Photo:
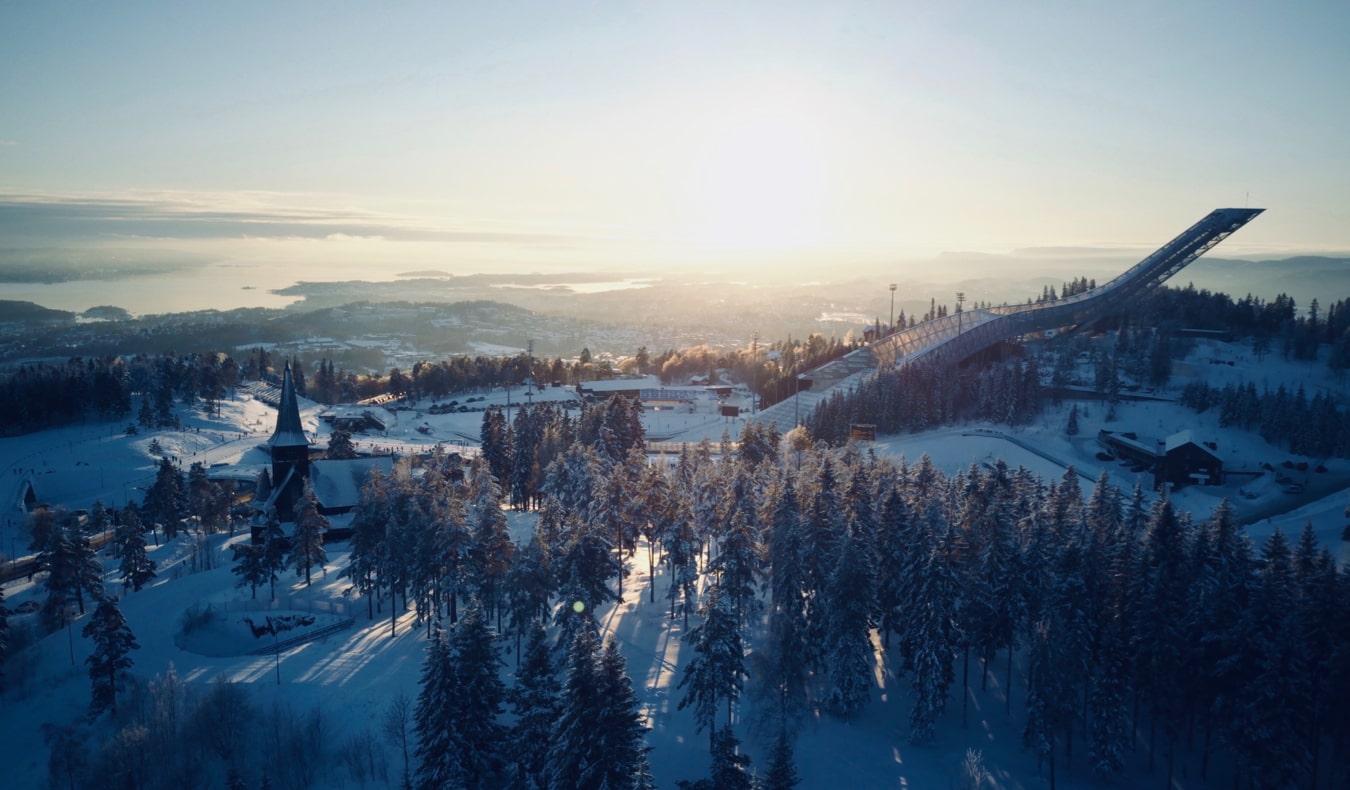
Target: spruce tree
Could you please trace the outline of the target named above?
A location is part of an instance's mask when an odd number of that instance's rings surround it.
[[[875,659],[871,638],[871,614],[874,608],[874,574],[870,553],[860,537],[850,529],[843,542],[826,594],[828,613],[827,643],[829,647],[826,658],[829,674],[829,690],[826,697],[829,706],[838,714],[846,718],[857,712],[868,702],[873,682]]]
[[[525,790],[548,790],[547,770],[549,746],[561,710],[560,691],[552,658],[552,650],[543,627],[537,622],[531,631],[524,659],[517,670],[515,686],[508,695],[516,719],[508,732],[506,752],[511,773],[511,785]]]
[[[420,681],[420,688],[414,713],[414,729],[418,743],[415,753],[419,764],[414,774],[417,790],[439,790],[445,788],[465,786],[465,776],[455,754],[455,725],[451,717],[457,701],[455,697],[457,691],[449,648],[439,624],[433,624]]]
[[[156,563],[148,557],[146,542],[138,520],[128,519],[119,526],[114,536],[115,553],[120,560],[119,573],[124,585],[135,591],[140,591],[149,580],[155,577]]]
[[[549,790],[581,790],[585,788],[600,788],[603,754],[592,734],[606,702],[600,696],[601,681],[598,664],[599,641],[594,622],[590,617],[584,617],[575,629],[568,647],[561,702],[561,710],[550,745],[547,766]]]
[[[133,663],[128,654],[139,646],[114,598],[103,597],[100,601],[91,618],[82,629],[81,633],[84,637],[93,639],[95,643],[94,651],[86,658],[92,689],[90,712],[91,719],[109,709],[115,718],[117,714],[116,700],[118,683]]]
[[[754,785],[747,771],[750,761],[749,756],[739,752],[739,741],[729,725],[716,730],[713,741],[710,777],[693,782],[682,781],[677,784],[684,790],[750,790]]]
[[[1141,556],[1135,570],[1133,595],[1135,628],[1131,643],[1136,671],[1136,683],[1150,703],[1150,766],[1152,762],[1156,726],[1162,724],[1168,748],[1169,782],[1175,747],[1184,714],[1176,689],[1181,680],[1185,642],[1184,626],[1190,576],[1181,527],[1169,501],[1162,498],[1153,510]]]
[[[913,674],[911,685],[914,702],[910,718],[912,743],[924,744],[932,740],[937,721],[945,710],[950,686],[954,679],[952,665],[958,645],[957,604],[960,587],[954,556],[955,537],[950,526],[927,559],[917,585],[917,611],[913,617],[908,635],[913,652]]]
[[[762,790],[792,790],[798,786],[800,779],[794,761],[792,741],[785,727],[780,727],[767,763],[765,775],[760,786]]]
[[[729,605],[714,584],[704,607],[704,622],[689,632],[684,640],[692,644],[696,655],[686,666],[678,687],[686,690],[677,708],[693,707],[697,732],[708,729],[711,750],[716,729],[715,720],[724,704],[729,724],[745,678],[744,650],[739,627]]]
[[[324,546],[324,536],[329,527],[328,519],[318,511],[318,502],[308,481],[305,481],[303,496],[297,504],[295,525],[290,543],[288,563],[295,571],[297,575],[303,574],[307,588],[311,583],[311,571],[316,566],[326,569],[327,556]]]
[[[1277,529],[1263,546],[1255,593],[1250,609],[1243,615],[1247,621],[1247,648],[1240,657],[1246,679],[1239,704],[1234,707],[1234,719],[1227,723],[1229,738],[1258,787],[1292,787],[1308,769],[1311,757],[1303,734],[1309,710],[1307,660],[1296,633],[1297,593],[1288,542]]]
[[[159,461],[155,481],[147,491],[141,508],[144,519],[161,527],[167,539],[172,540],[178,535],[183,518],[188,514],[186,488],[182,474],[166,456]]]
[[[347,592],[354,591],[366,597],[368,605],[368,617],[374,619],[374,599],[379,589],[383,568],[381,562],[387,524],[390,518],[390,494],[386,478],[376,470],[370,475],[362,489],[351,523],[352,534],[347,566],[338,575],[351,579],[352,585]]]
[[[611,637],[606,643],[598,665],[598,690],[602,702],[595,734],[600,744],[602,773],[599,787],[638,790],[649,790],[654,786],[647,755],[650,749],[646,742],[647,726],[640,711],[640,703],[626,671],[626,663],[615,642]]]
[[[450,714],[454,743],[453,753],[460,766],[455,773],[463,777],[464,787],[472,789],[498,787],[504,762],[500,747],[505,739],[505,730],[498,721],[505,695],[505,689],[498,672],[500,662],[495,649],[495,635],[486,623],[481,604],[474,602],[453,628],[449,649],[454,687]]]

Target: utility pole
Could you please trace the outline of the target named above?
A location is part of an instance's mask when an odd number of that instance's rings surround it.
[[[751,414],[757,413],[758,395],[756,391],[757,389],[758,370],[757,361],[757,344],[759,337],[757,330],[752,336],[752,345],[751,349],[752,357],[751,361],[752,369],[752,405]]]

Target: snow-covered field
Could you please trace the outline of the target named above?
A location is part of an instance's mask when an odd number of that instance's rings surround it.
[[[147,680],[173,666],[182,679],[196,684],[220,678],[245,684],[259,706],[281,699],[297,709],[324,706],[337,744],[348,730],[376,727],[383,709],[399,692],[415,698],[425,643],[409,612],[400,618],[392,638],[387,613],[370,620],[363,600],[347,598],[336,572],[345,563],[345,546],[330,546],[328,570],[309,587],[287,575],[281,613],[319,612],[328,618],[354,617],[354,625],[272,656],[247,653],[270,645],[270,637],[254,638],[242,622],[250,591],[235,588],[226,545],[237,538],[217,537],[218,568],[191,573],[182,542],[150,548],[160,574],[147,589],[124,597],[121,606],[141,646],[133,655],[135,676]],[[972,665],[968,723],[963,727],[960,673],[936,742],[920,748],[907,743],[908,691],[888,666],[878,663],[871,705],[849,722],[826,716],[809,721],[795,744],[802,788],[942,788],[951,786],[967,748],[981,749],[995,788],[1048,787],[1032,755],[1021,750],[1022,686],[1015,683],[1012,717],[1004,715],[1003,664],[992,665],[986,691]],[[31,473],[41,500],[84,509],[97,498],[119,508],[153,480],[156,459],[147,452],[152,439],[186,468],[192,462],[259,468],[267,459],[257,446],[270,435],[276,411],[252,399],[224,402],[220,417],[184,413],[187,429],[126,436],[123,424],[93,424],[0,440],[0,473],[15,483]],[[1106,470],[1120,486],[1133,486],[1134,474],[1119,464],[1095,459],[1098,428],[1161,437],[1186,427],[1217,443],[1226,463],[1244,468],[1289,457],[1252,435],[1219,432],[1214,414],[1197,415],[1172,403],[1127,403],[1109,425],[1099,404],[1079,402],[1081,431],[1075,438],[1064,435],[1069,402],[1022,429],[973,424],[902,437],[879,437],[876,452],[915,459],[926,453],[947,474],[998,458],[1056,479],[1069,464],[1090,480]],[[618,640],[653,729],[649,735],[653,771],[663,789],[707,775],[707,735],[695,733],[692,711],[678,711],[682,624],[668,618],[665,575],[648,578],[644,545],[630,561],[623,602],[597,611],[602,628]],[[90,684],[82,662],[91,648],[75,623],[73,635],[57,632],[33,646],[24,661],[7,666],[5,695],[0,699],[0,758],[5,766],[3,787],[45,787],[48,751],[40,727],[44,722],[69,723],[87,710]],[[1309,492],[1301,503],[1258,477],[1221,487],[1178,491],[1173,501],[1202,519],[1223,496],[1235,500],[1257,542],[1277,527],[1294,536],[1307,521],[1344,562],[1341,540],[1350,464],[1334,459],[1325,474],[1308,473]],[[432,415],[424,411],[398,411],[384,436],[357,436],[359,448],[411,449],[443,442],[472,442],[480,432],[481,412]],[[648,413],[648,431],[688,442],[738,435],[744,422],[698,410]],[[767,761],[768,736],[753,729],[754,700],[745,704],[736,733],[758,767]],[[1308,386],[1336,387],[1312,370],[1267,360],[1256,372],[1280,382],[1311,376]],[[220,620],[184,636],[184,616],[209,604],[222,610]],[[1058,771],[1063,788],[1097,786],[1082,760]],[[19,513],[7,510],[0,546],[23,553]],[[302,416],[320,445],[327,443],[319,406],[302,401]],[[22,580],[4,589],[10,608],[41,594]],[[1142,747],[1117,787],[1137,786],[1146,780]],[[335,763],[317,787],[357,787]],[[1216,376],[1242,375],[1239,366],[1214,366],[1194,360],[1190,369]],[[511,513],[513,535],[528,536],[534,516]],[[574,399],[573,391],[551,388],[530,398]],[[1196,354],[1241,354],[1230,347],[1201,344]],[[506,394],[498,389],[476,405],[506,402]],[[514,652],[504,645],[505,674],[513,670]],[[510,394],[513,406],[526,398],[523,387]],[[1200,787],[1199,783],[1181,778],[1177,787]]]

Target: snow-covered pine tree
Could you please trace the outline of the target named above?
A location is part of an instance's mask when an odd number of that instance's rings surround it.
[[[745,508],[737,508],[727,529],[722,533],[718,542],[718,553],[710,565],[712,570],[717,574],[718,586],[738,624],[744,626],[763,607],[757,594],[762,568],[762,562],[756,532],[751,522],[751,517]]]
[[[89,538],[78,527],[78,522],[73,522],[67,529],[74,552],[74,569],[75,597],[80,615],[85,614],[84,595],[87,591],[97,599],[103,594],[103,567]]]
[[[326,571],[327,554],[324,548],[324,536],[329,527],[328,519],[318,511],[318,502],[308,480],[304,484],[304,494],[297,504],[295,524],[289,547],[289,564],[295,571],[297,575],[303,574],[306,586],[311,586],[311,570],[317,566]]]
[[[875,577],[870,553],[863,538],[850,529],[844,537],[826,593],[826,602],[828,617],[826,663],[829,675],[829,690],[826,696],[827,703],[834,712],[846,718],[862,709],[869,700],[874,681],[875,658],[871,638]]]
[[[284,534],[274,508],[270,508],[262,527],[263,562],[266,578],[269,585],[270,599],[276,600],[276,583],[287,566],[285,549],[286,543]]]
[[[495,617],[500,627],[504,592],[504,581],[511,564],[511,557],[515,547],[510,538],[506,516],[502,509],[501,491],[482,458],[476,458],[470,463],[469,482],[469,502],[472,539],[469,561],[476,594],[485,608],[485,616]]]
[[[735,736],[731,726],[727,725],[716,730],[714,734],[711,758],[710,777],[692,782],[686,781],[677,782],[681,790],[750,790],[755,786],[747,769],[751,761],[749,756],[739,752],[740,741]]]
[[[159,525],[163,530],[166,538],[170,540],[175,538],[179,532],[182,520],[187,514],[187,495],[182,473],[173,464],[168,457],[163,457],[159,462],[155,481],[147,491],[141,508],[143,518],[150,523]]]
[[[691,643],[696,655],[686,666],[678,688],[689,687],[679,702],[678,709],[693,707],[697,731],[709,730],[711,750],[717,715],[724,703],[729,724],[742,689],[745,676],[744,650],[739,627],[728,604],[715,584],[709,590],[703,612],[705,620],[686,635],[685,641]]]
[[[450,638],[449,651],[455,688],[450,710],[454,759],[460,764],[455,774],[463,778],[464,787],[475,790],[500,786],[504,762],[502,747],[505,740],[505,730],[498,721],[506,690],[498,672],[500,661],[495,650],[495,635],[486,622],[482,605],[475,600],[455,625]]]
[[[770,754],[760,786],[760,790],[794,790],[800,782],[800,777],[795,766],[792,741],[786,727],[780,727]]]
[[[116,697],[119,682],[133,663],[128,653],[140,648],[114,598],[102,597],[91,618],[81,630],[82,636],[93,639],[95,645],[93,651],[86,659],[92,688],[90,710],[90,718],[96,717],[105,710],[109,710],[113,716],[117,715]]]
[[[1307,716],[1309,711],[1307,657],[1296,635],[1297,589],[1287,540],[1278,529],[1264,542],[1255,593],[1245,614],[1247,643],[1239,657],[1245,679],[1231,720],[1226,722],[1228,737],[1257,787],[1295,787],[1309,768],[1311,757],[1305,738]]]
[[[911,684],[914,703],[910,718],[912,742],[921,744],[932,741],[937,721],[945,710],[949,689],[954,678],[952,666],[959,640],[957,614],[960,580],[954,557],[956,536],[949,525],[928,557],[918,580],[916,602],[918,610],[913,616],[908,634],[913,653],[913,673]]]
[[[879,515],[877,546],[878,564],[877,593],[878,625],[882,634],[883,645],[889,650],[892,632],[900,632],[904,616],[901,609],[907,582],[904,569],[913,567],[913,557],[919,547],[912,545],[913,521],[908,507],[898,487],[892,485],[883,497]]]
[[[382,576],[381,569],[382,545],[390,515],[388,511],[389,497],[385,476],[374,469],[364,484],[351,522],[352,536],[349,543],[348,565],[340,571],[339,576],[351,579],[352,585],[344,593],[355,592],[366,597],[368,604],[368,617],[374,620],[374,598],[379,588],[379,581]]]
[[[414,730],[418,742],[415,752],[418,762],[414,775],[417,790],[438,790],[442,788],[465,787],[461,765],[452,751],[456,748],[453,714],[457,689],[448,645],[438,624],[433,624],[420,681],[420,687],[414,714]]]
[[[1310,776],[1317,777],[1321,769],[1321,745],[1324,735],[1338,716],[1334,700],[1347,698],[1338,694],[1338,681],[1344,683],[1350,673],[1350,664],[1344,661],[1350,654],[1350,645],[1343,642],[1339,633],[1346,629],[1343,624],[1350,609],[1350,596],[1339,590],[1337,565],[1328,548],[1321,546],[1309,520],[1305,525],[1293,557],[1293,564],[1298,593],[1298,605],[1294,615],[1294,640],[1299,643],[1308,663],[1308,741],[1311,754]]]
[[[825,649],[828,620],[826,592],[844,534],[843,510],[838,481],[831,458],[825,455],[811,491],[803,497],[805,504],[803,516],[806,553],[803,558],[806,573],[808,596],[807,617],[811,665],[820,670],[825,670]]]
[[[500,485],[505,486],[510,484],[511,461],[513,453],[510,427],[506,422],[502,408],[497,405],[484,410],[480,432],[481,457],[486,460],[490,472]]]
[[[148,557],[146,541],[139,522],[132,523],[128,522],[119,525],[114,535],[114,542],[116,554],[120,560],[119,573],[124,585],[135,591],[140,591],[149,580],[155,577],[156,563]]]
[[[568,647],[566,672],[561,698],[561,711],[550,743],[547,766],[549,790],[577,790],[600,787],[602,754],[592,733],[606,702],[600,696],[601,683],[598,659],[600,644],[594,621],[588,617],[575,629]]]
[[[646,734],[650,728],[644,723],[639,701],[626,671],[626,663],[615,641],[611,638],[606,641],[598,666],[598,690],[602,704],[597,722],[595,735],[600,744],[602,773],[599,787],[629,790],[651,790],[654,786],[647,755],[651,748],[646,743]]]
[[[769,640],[765,651],[764,673],[760,680],[773,694],[778,706],[777,714],[783,726],[805,710],[807,701],[808,656],[801,526],[801,522],[791,475],[786,475],[778,497],[774,504],[769,537],[771,606],[769,616]]]
[[[511,786],[525,790],[548,790],[547,770],[549,747],[561,711],[560,688],[552,658],[552,650],[543,626],[537,622],[532,629],[524,658],[516,673],[515,685],[508,694],[515,718],[507,737],[506,755],[509,767]]]
[[[1150,767],[1153,759],[1156,726],[1161,724],[1167,741],[1170,775],[1175,746],[1185,712],[1176,689],[1182,678],[1185,621],[1190,575],[1183,535],[1170,501],[1163,499],[1154,506],[1141,556],[1136,566],[1132,593],[1135,629],[1131,641],[1138,687],[1150,705]]]
[[[537,530],[525,547],[516,548],[505,578],[505,600],[511,632],[515,635],[517,660],[519,664],[522,636],[544,623],[548,613],[548,604],[554,588],[550,551],[541,532]]]

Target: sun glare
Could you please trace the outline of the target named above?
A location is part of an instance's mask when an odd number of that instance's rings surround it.
[[[696,243],[742,251],[803,249],[827,243],[826,127],[801,97],[782,93],[760,96],[721,115],[693,151],[689,174],[694,223],[693,233]]]

